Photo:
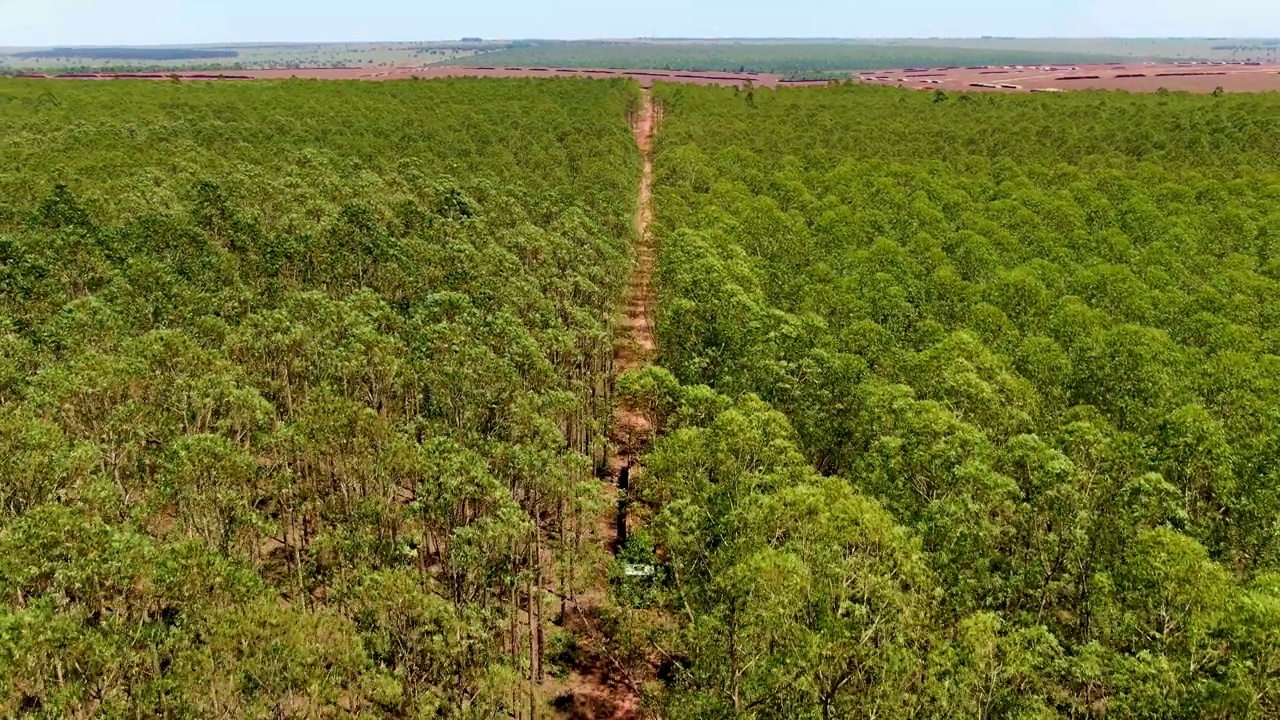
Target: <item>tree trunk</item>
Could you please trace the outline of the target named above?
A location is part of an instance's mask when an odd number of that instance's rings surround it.
[[[536,680],[540,685],[544,679],[544,672],[542,662],[544,647],[544,633],[542,619],[542,601],[543,597],[540,549],[540,528],[535,524],[535,539],[534,548],[535,564],[534,569],[535,575],[531,593],[530,602],[534,612],[532,631],[533,635],[532,641],[535,645],[534,655],[537,667]]]
[[[529,656],[530,660],[529,673],[529,714],[530,720],[536,720],[536,685],[538,678],[537,635],[534,629],[535,617],[535,591],[531,580],[528,587],[528,602],[527,611],[530,630],[529,635]]]
[[[616,524],[616,540],[620,549],[628,540],[627,518],[629,501],[627,497],[629,485],[630,464],[621,469],[618,480],[618,500]]]

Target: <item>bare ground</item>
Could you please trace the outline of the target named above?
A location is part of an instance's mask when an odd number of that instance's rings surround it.
[[[1161,88],[1176,91],[1208,93],[1220,87],[1229,92],[1280,91],[1280,65],[1206,64],[1128,62],[1122,63],[1040,66],[1004,66],[932,69],[927,72],[911,72],[900,69],[858,73],[857,77],[863,82],[925,90],[951,90],[1005,92],[1092,90],[1123,90],[1133,92],[1153,92]],[[975,87],[974,84],[994,85],[998,87]]]
[[[1150,92],[1163,88],[1175,91],[1210,92],[1219,87],[1229,92],[1280,91],[1280,64],[1193,64],[1129,62],[1079,65],[936,68],[927,71],[898,69],[848,73],[845,79],[924,90],[940,89],[973,91],[1016,92],[1055,90],[1104,89]],[[291,78],[376,81],[415,78],[426,79],[473,77],[542,78],[551,77],[630,78],[649,88],[656,82],[729,86],[786,87],[825,86],[828,80],[788,80],[776,74],[662,70],[531,67],[404,66],[384,68],[315,68],[212,72],[194,72],[134,74],[75,74],[59,77],[34,74],[23,77],[54,79],[167,79],[174,76],[188,80],[242,80]],[[974,87],[974,83],[998,87]]]
[[[562,77],[601,78],[630,78],[649,89],[656,81],[689,84],[718,85],[741,85],[747,82],[760,86],[774,86],[781,82],[781,76],[767,74],[688,71],[559,68],[426,66],[421,67],[365,68],[310,68],[208,72],[144,73],[128,74],[96,73],[57,75],[27,74],[22,77],[40,79],[85,80],[137,79],[166,80],[176,77],[185,80],[211,80],[314,79],[384,81],[414,78],[435,79],[463,77],[534,78]]]

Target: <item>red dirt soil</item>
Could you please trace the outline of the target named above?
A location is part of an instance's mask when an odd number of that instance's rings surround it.
[[[1043,91],[1053,89],[1101,89],[1151,92],[1164,87],[1172,91],[1211,92],[1218,87],[1231,92],[1280,91],[1280,64],[1255,65],[1215,63],[1182,64],[1131,63],[1123,66],[1110,63],[1074,66],[1030,66],[905,69],[850,73],[846,79],[868,83],[927,89],[967,89],[977,82],[991,82],[991,76],[999,76],[999,85],[1017,85],[980,89],[1002,92]],[[633,79],[649,89],[656,81],[707,85],[740,86],[747,82],[762,87],[824,86],[828,80],[788,80],[777,74],[576,68],[427,66],[384,68],[320,68],[236,71],[222,74],[206,72],[134,75],[114,74],[46,76],[24,75],[52,79],[156,79],[178,77],[185,80],[268,79],[391,80],[413,78],[432,79],[454,77],[621,77]]]
[[[1255,65],[1216,63],[1131,63],[1124,65],[1109,63],[1077,66],[1016,66],[993,68],[938,69],[942,82],[926,85],[915,78],[922,77],[914,71],[898,70],[879,73],[877,77],[863,76],[857,78],[860,82],[927,89],[950,88],[1008,92],[1056,89],[1071,90],[1096,89],[1152,92],[1164,87],[1169,90],[1208,93],[1220,87],[1229,92],[1280,91],[1280,64]],[[999,75],[999,84],[1017,85],[1016,89],[999,87],[978,88],[971,83],[991,83],[991,75]]]
[[[116,79],[170,79],[174,77],[187,80],[237,79],[241,80],[262,79],[390,80],[413,78],[432,79],[454,77],[587,77],[591,78],[620,77],[635,79],[647,89],[657,81],[711,85],[740,85],[747,81],[759,86],[775,86],[782,80],[781,76],[765,74],[647,70],[542,68],[437,66],[420,67],[370,68],[329,68],[250,70],[222,73],[200,72],[182,72],[158,74],[117,74],[109,73],[66,75],[48,75],[26,74],[26,78],[107,80]]]

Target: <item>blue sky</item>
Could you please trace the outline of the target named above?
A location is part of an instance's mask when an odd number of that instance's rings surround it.
[[[652,0],[648,2],[601,0],[251,0],[0,0],[0,46],[71,44],[142,44],[253,41],[350,41],[451,39],[463,36],[565,38],[661,36],[738,37],[895,37],[1003,35],[1036,36],[1280,36],[1280,0],[931,0]]]

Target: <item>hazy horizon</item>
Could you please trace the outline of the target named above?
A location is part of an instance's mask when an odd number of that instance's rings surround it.
[[[991,0],[959,6],[946,0],[920,0],[910,5],[873,0],[855,8],[834,0],[795,0],[778,13],[776,4],[755,0],[693,4],[676,0],[653,0],[643,6],[576,0],[557,0],[536,5],[506,0],[432,8],[410,0],[390,0],[357,8],[346,3],[293,0],[226,0],[216,5],[195,0],[131,0],[107,6],[95,0],[0,0],[5,22],[0,28],[0,47],[149,45],[425,42],[471,38],[560,40],[623,39],[781,39],[804,40],[967,39],[990,37],[1087,39],[1092,38],[1235,38],[1256,39],[1280,36],[1280,5],[1270,0],[1221,0],[1210,7],[1191,0],[1135,0],[1121,4],[1108,0],[1077,0],[1051,5],[1015,0]]]
[[[1165,36],[1161,35],[1076,35],[1010,36],[1004,35],[962,36],[792,36],[677,36],[585,37],[579,38],[523,36],[511,37],[491,37],[475,35],[466,38],[479,38],[487,43],[518,42],[674,42],[728,42],[759,43],[764,42],[833,43],[925,41],[1036,40],[1179,40],[1210,41],[1275,40],[1272,36],[1250,35]],[[460,42],[464,36],[406,39],[385,39],[375,38],[320,40],[231,40],[225,41],[122,43],[69,43],[65,42],[22,45],[10,44],[0,46],[6,48],[70,47],[75,48],[126,48],[207,47],[318,45],[411,44],[415,43],[432,44]]]

